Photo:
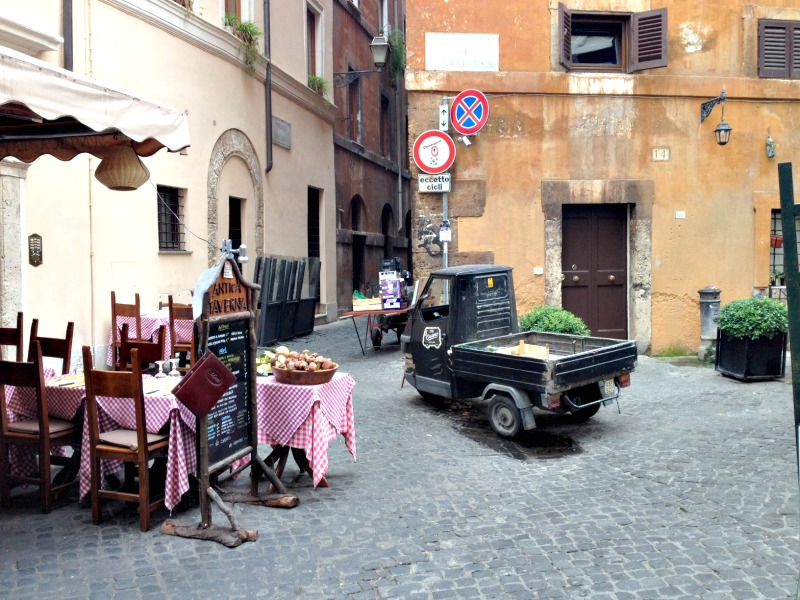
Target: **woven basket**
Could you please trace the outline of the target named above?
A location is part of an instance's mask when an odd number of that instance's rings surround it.
[[[334,367],[330,369],[313,371],[295,370],[290,370],[272,365],[272,374],[279,383],[299,385],[317,385],[329,382],[333,377],[337,370],[339,365],[334,362]]]

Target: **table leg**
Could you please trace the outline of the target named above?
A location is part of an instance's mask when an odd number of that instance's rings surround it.
[[[296,463],[301,470],[304,471],[311,476],[313,482],[313,472],[304,449],[291,447],[293,457]],[[327,479],[323,476],[318,486],[319,487],[330,487]]]
[[[362,351],[362,355],[365,355],[364,345],[362,344],[360,334],[358,331],[357,326],[355,320],[355,316],[351,316],[351,320],[352,320],[357,337],[358,340]]]

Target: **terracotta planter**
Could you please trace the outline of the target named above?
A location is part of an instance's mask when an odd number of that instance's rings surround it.
[[[783,236],[775,235],[771,235],[770,238],[770,246],[773,247],[778,248],[783,246]]]

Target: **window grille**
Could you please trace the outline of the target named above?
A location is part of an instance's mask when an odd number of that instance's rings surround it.
[[[159,251],[185,251],[185,237],[183,221],[183,192],[177,188],[157,185]]]

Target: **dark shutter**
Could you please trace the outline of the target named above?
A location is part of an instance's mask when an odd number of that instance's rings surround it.
[[[800,78],[800,23],[796,22],[792,24],[792,35],[791,58],[790,76],[792,79],[796,79]]]
[[[632,34],[631,51],[631,71],[636,71],[667,66],[667,8],[660,9],[632,14],[631,26]]]
[[[759,20],[758,61],[758,76],[764,78],[790,78],[790,43],[791,23],[786,21],[768,20]]]
[[[571,43],[572,30],[571,19],[571,12],[563,3],[559,3],[559,18],[558,22],[559,32],[559,63],[567,69],[571,69],[573,65],[571,57],[572,56]]]

